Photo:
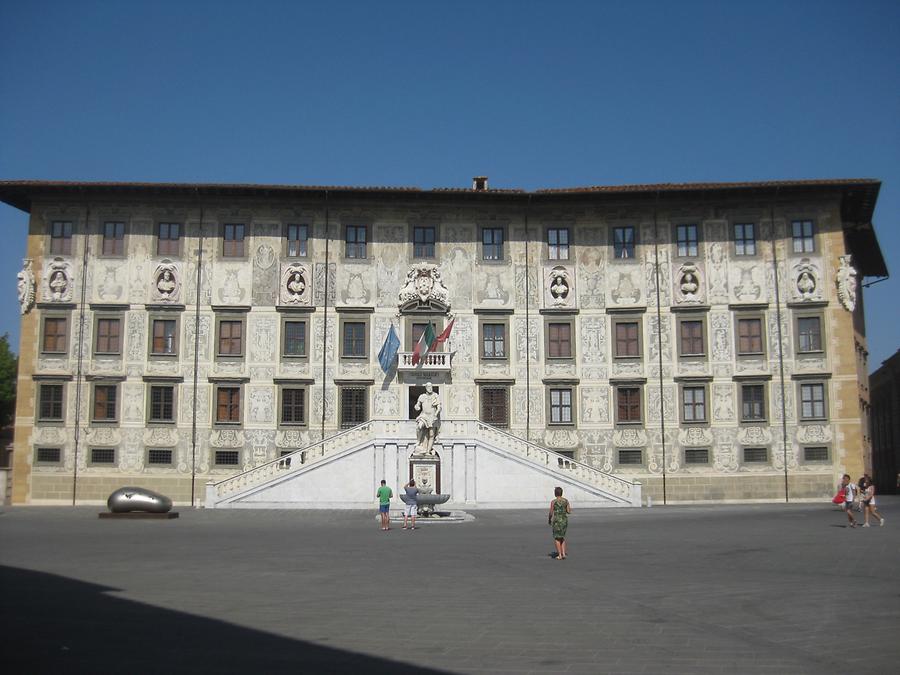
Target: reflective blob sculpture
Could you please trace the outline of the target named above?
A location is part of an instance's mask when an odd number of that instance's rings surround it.
[[[173,506],[172,499],[144,488],[132,487],[123,487],[114,491],[107,500],[107,505],[110,511],[114,513],[142,512],[157,513],[168,513]]]

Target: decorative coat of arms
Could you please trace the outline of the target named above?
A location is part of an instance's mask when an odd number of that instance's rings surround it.
[[[848,311],[854,312],[856,303],[856,295],[857,273],[851,262],[851,255],[847,254],[839,257],[840,262],[836,277],[838,298],[841,303]]]
[[[292,263],[285,266],[282,272],[279,296],[281,304],[288,305],[306,305],[310,304],[310,274],[308,269],[303,263]]]
[[[399,293],[399,306],[401,310],[422,307],[427,307],[446,311],[450,309],[449,291],[444,285],[437,265],[426,263],[419,263],[411,267],[407,273],[405,285]]]
[[[32,258],[23,259],[23,268],[17,275],[17,293],[20,306],[21,314],[27,314],[34,305],[35,297],[35,281],[32,266]]]
[[[45,275],[48,295],[50,300],[56,302],[71,302],[73,295],[73,289],[71,279],[71,270],[69,262],[61,258],[57,257],[52,260],[49,264],[47,274]]]
[[[167,259],[163,259],[157,266],[154,272],[151,285],[151,298],[155,301],[168,303],[177,302],[180,297],[181,285],[180,274],[176,264]]]

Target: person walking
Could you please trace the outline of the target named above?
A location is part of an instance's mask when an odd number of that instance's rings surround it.
[[[404,520],[403,529],[416,529],[415,525],[417,513],[417,497],[419,490],[416,486],[415,480],[411,479],[404,487],[406,498],[406,506],[404,510]],[[406,525],[411,518],[411,523],[409,527]]]
[[[557,486],[554,491],[555,498],[550,504],[550,508],[548,518],[548,522],[552,527],[552,531],[557,554],[556,559],[561,561],[567,557],[567,550],[565,537],[567,532],[568,516],[571,512],[571,508],[568,500],[563,497],[563,489]]]
[[[861,498],[865,514],[865,521],[863,527],[870,527],[869,522],[869,518],[870,514],[879,520],[880,526],[884,526],[884,519],[878,511],[876,507],[875,486],[873,481],[867,477],[866,481],[866,485]]]
[[[852,483],[849,474],[844,474],[838,490],[843,490],[845,499],[842,506],[847,516],[850,528],[855,528],[857,525],[852,512],[856,490],[856,485]]]
[[[391,488],[386,485],[386,480],[381,480],[380,486],[376,492],[376,497],[379,501],[379,511],[381,519],[381,528],[384,532],[390,529],[390,501],[393,496]]]

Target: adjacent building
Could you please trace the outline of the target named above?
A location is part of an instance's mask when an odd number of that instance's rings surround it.
[[[870,375],[872,465],[872,475],[878,493],[900,493],[900,349],[883,362],[881,366]]]
[[[871,221],[880,182],[866,179],[612,186],[528,191],[492,189],[479,177],[470,189],[445,189],[0,181],[0,199],[30,214],[27,248],[18,281],[22,315],[12,497],[14,503],[98,503],[123,484],[140,484],[187,503],[209,500],[206,484],[227,481],[233,491],[268,482],[332,457],[334,472],[305,473],[304,493],[344,484],[365,503],[377,477],[404,478],[414,404],[429,381],[441,397],[443,476],[463,504],[513,504],[515,484],[492,496],[490,487],[532,469],[551,483],[571,477],[571,486],[625,482],[655,501],[804,499],[829,496],[840,473],[862,474],[869,456],[867,354],[861,280],[888,274]],[[453,322],[448,339],[420,361],[413,352],[423,333],[439,334]],[[402,344],[387,374],[378,359],[392,324]],[[359,460],[366,443],[374,460]]]

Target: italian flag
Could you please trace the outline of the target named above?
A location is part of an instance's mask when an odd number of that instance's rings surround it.
[[[423,357],[448,339],[452,330],[455,320],[454,318],[450,323],[442,332],[442,333],[436,337],[432,325],[430,321],[419,340],[414,347],[412,359],[413,365],[417,365]]]

